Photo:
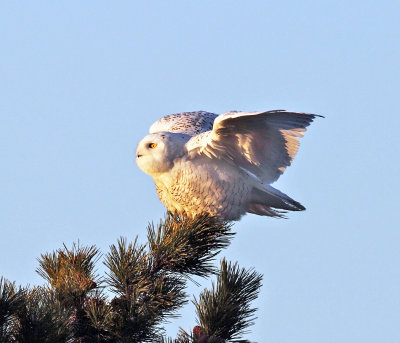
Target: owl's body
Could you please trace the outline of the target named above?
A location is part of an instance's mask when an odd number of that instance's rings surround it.
[[[159,198],[170,212],[185,213],[189,213],[193,216],[205,213],[228,220],[235,220],[245,213],[245,204],[251,189],[250,185],[245,182],[243,172],[227,167],[219,161],[208,161],[204,160],[203,163],[194,163],[188,159],[184,159],[175,163],[173,168],[166,174],[162,174],[154,179]]]
[[[219,116],[206,112],[189,112],[167,116],[153,124],[148,135],[139,143],[137,151],[137,162],[140,168],[153,177],[159,197],[169,211],[183,215],[194,216],[205,213],[223,220],[237,220],[247,212],[269,216],[282,217],[282,212],[289,210],[297,211],[305,209],[301,204],[270,186],[283,172],[290,163],[297,151],[298,140],[316,115],[281,111],[247,113],[231,112]]]

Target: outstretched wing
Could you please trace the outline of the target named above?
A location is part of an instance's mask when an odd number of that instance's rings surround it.
[[[168,115],[160,119],[151,125],[150,129],[150,133],[162,132],[162,131],[187,134],[187,135],[194,136],[206,131],[212,130],[214,119],[219,115],[203,111],[197,111],[195,112],[187,112],[175,114]]]
[[[257,176],[262,182],[269,183],[276,181],[293,159],[298,150],[299,142],[298,138],[302,137],[306,129],[317,115],[304,113],[289,112],[281,110],[262,112],[231,112],[220,115],[214,121],[212,131],[204,132],[188,141],[186,147],[191,158],[202,156],[227,160]]]

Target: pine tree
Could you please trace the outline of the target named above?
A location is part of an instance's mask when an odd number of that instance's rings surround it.
[[[96,274],[95,267],[100,257],[100,251],[94,246],[82,246],[78,243],[69,248],[65,246],[52,252],[41,255],[37,271],[47,283],[44,287],[19,288],[5,279],[0,279],[0,342],[65,342],[69,343],[104,342],[126,343],[130,342],[201,343],[249,342],[241,338],[254,321],[255,308],[251,307],[251,302],[257,297],[261,284],[262,277],[253,270],[242,269],[237,264],[222,259],[220,268],[215,267],[214,262],[216,255],[230,244],[234,234],[229,223],[221,223],[208,216],[203,216],[192,219],[169,214],[158,225],[150,224],[147,229],[147,244],[138,244],[138,236],[132,243],[121,237],[105,256],[104,261],[107,271],[103,278]],[[213,276],[217,277],[210,290],[205,289],[193,302],[196,308],[197,324],[192,330],[181,329],[176,339],[166,337],[162,326],[167,319],[178,317],[178,311],[189,300],[185,290],[188,282],[192,282],[194,276],[206,278]]]

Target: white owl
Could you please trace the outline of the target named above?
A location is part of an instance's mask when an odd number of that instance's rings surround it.
[[[298,149],[299,143],[298,138],[303,136],[305,129],[317,115],[274,110],[265,112],[230,112],[219,115],[202,111],[174,114],[166,116],[155,122],[150,128],[150,132],[138,145],[136,155],[137,164],[143,171],[153,177],[159,197],[169,211],[192,217],[206,213],[221,220],[239,220],[241,216],[248,212],[263,216],[282,217],[287,210],[296,211],[306,210],[301,204],[271,186],[291,163]]]

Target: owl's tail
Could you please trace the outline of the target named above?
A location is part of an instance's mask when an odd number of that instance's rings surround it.
[[[247,212],[253,213],[258,215],[285,218],[284,214],[288,211],[300,211],[305,210],[305,207],[298,202],[276,189],[268,185],[264,185],[262,189],[255,186],[252,190],[249,201],[246,208]]]

